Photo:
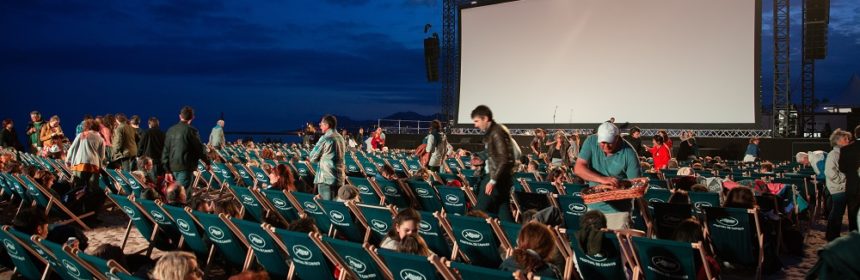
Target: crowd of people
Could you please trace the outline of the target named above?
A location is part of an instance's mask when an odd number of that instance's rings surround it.
[[[692,204],[691,192],[718,192],[722,207],[760,211],[764,236],[763,250],[766,273],[779,270],[779,248],[791,249],[791,233],[798,231],[800,219],[783,205],[765,205],[759,198],[779,196],[767,183],[781,175],[774,171],[779,168],[811,169],[815,174],[809,180],[824,187],[821,200],[827,213],[827,240],[843,243],[859,242],[856,233],[840,238],[843,218],[847,211],[850,231],[857,232],[860,186],[857,138],[860,126],[852,133],[836,129],[829,139],[833,150],[797,153],[795,163],[774,163],[760,159],[759,139],[752,138],[741,161],[699,156],[695,135],[689,131],[682,132],[679,147],[673,147],[672,137],[663,129],[651,138],[651,146],[643,144],[641,128],[631,127],[625,136],[613,120],[600,124],[594,134],[582,136],[536,129],[529,145],[520,147],[506,126],[496,121],[490,107],[480,105],[470,113],[474,127],[483,131],[483,151],[456,150],[449,142],[440,121],[434,121],[421,146],[405,156],[418,159],[422,166],[413,172],[404,172],[387,163],[378,165],[374,179],[394,182],[425,181],[437,188],[471,186],[478,197],[463,215],[522,224],[508,252],[500,252],[503,262],[491,268],[557,279],[571,277],[563,252],[559,250],[557,228],[565,226],[559,206],[518,209],[515,203],[519,174],[532,174],[537,181],[549,182],[560,191],[570,184],[581,184],[586,189],[612,191],[624,189],[631,180],[644,177],[671,182],[670,204]],[[17,142],[13,121],[5,119],[0,137],[0,168],[6,173],[32,177],[76,213],[92,212],[101,213],[111,204],[106,202],[103,183],[106,169],[127,171],[143,186],[138,199],[159,200],[171,206],[189,207],[195,211],[241,217],[241,202],[230,193],[200,186],[199,178],[218,164],[243,163],[263,169],[268,183],[252,187],[316,195],[319,199],[361,204],[361,190],[350,183],[347,162],[356,154],[392,154],[405,152],[386,148],[386,137],[381,127],[366,135],[362,128],[354,139],[343,130],[338,132],[337,119],[330,114],[322,117],[317,127],[309,123],[302,134],[302,143],[277,146],[258,146],[251,141],[227,142],[224,133],[224,119],[217,122],[204,145],[197,129],[193,127],[194,109],[183,106],[177,123],[162,133],[157,117],[148,118],[148,129],[140,128],[141,118],[120,113],[94,117],[85,116],[71,141],[64,135],[57,115],[44,122],[39,112],[32,112],[27,131],[28,146],[35,155],[57,160],[72,172],[72,177],[60,179],[56,174],[18,162],[24,146]],[[159,280],[204,279],[206,273],[201,267],[197,254],[179,250],[177,236],[156,236],[157,247],[167,252],[156,260],[140,255],[126,255],[117,245],[107,244],[88,251],[86,235],[76,227],[51,225],[43,208],[24,206],[11,223],[12,229],[60,244],[74,240],[73,247],[119,263],[140,277]],[[643,210],[639,199],[628,198],[588,203],[577,228],[568,234],[587,256],[608,256],[605,233],[640,229],[634,220]],[[422,215],[414,207],[421,204],[413,200],[394,214],[389,231],[377,245],[381,249],[429,257],[436,255],[421,234]],[[707,244],[706,225],[699,215],[678,222],[673,232],[659,232],[654,237],[690,244]],[[698,263],[697,280],[739,268],[706,246],[701,248],[704,263]],[[328,234],[309,216],[290,221],[268,220],[259,221],[294,232]],[[267,272],[254,270],[244,272],[227,269],[238,279],[267,279]],[[832,265],[836,257],[824,258],[814,272],[842,273],[843,268]],[[223,156],[224,151],[239,149],[257,157],[243,162]],[[293,165],[304,162],[314,169],[310,176],[301,176]],[[466,159],[461,171],[446,165],[448,159]],[[722,176],[740,170],[751,174],[745,179]],[[458,175],[450,179],[438,179],[443,173]],[[3,266],[10,267],[12,263],[1,257]],[[632,267],[621,268],[632,277]],[[828,252],[842,249],[827,246]]]

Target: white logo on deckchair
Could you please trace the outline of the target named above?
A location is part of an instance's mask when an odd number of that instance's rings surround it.
[[[661,256],[656,256],[651,258],[652,265],[653,265],[659,270],[663,272],[670,273],[679,271],[681,267],[679,263],[675,260],[667,257]]]
[[[462,231],[461,232],[461,236],[468,241],[476,243],[482,241],[483,239],[483,235],[479,232],[475,230],[471,229],[467,229]]]
[[[18,255],[18,253],[17,249],[15,245],[12,241],[8,239],[4,239],[3,241],[4,243],[5,249],[6,247],[8,253],[12,255]]]
[[[658,198],[652,198],[647,201],[652,202],[658,202],[662,203],[666,201],[663,200]]]
[[[725,218],[720,218],[717,222],[725,226],[733,227],[739,224],[738,220],[732,217],[723,217]]]
[[[544,188],[538,188],[537,191],[538,194],[545,194],[549,193],[549,190]]]
[[[68,273],[76,278],[79,277],[80,277],[80,272],[77,266],[67,260],[62,260],[62,262]]]
[[[131,218],[135,218],[135,213],[132,208],[131,208],[127,206],[123,206],[123,211],[127,213],[130,217]]]
[[[252,233],[248,235],[248,240],[252,246],[256,249],[261,250],[265,250],[266,243],[264,239],[260,236],[256,234]]]
[[[260,180],[265,180],[265,175],[260,173],[255,173],[257,179]]]
[[[361,193],[364,194],[371,194],[370,188],[368,186],[364,185],[359,185],[358,187]]]
[[[426,278],[424,275],[417,271],[410,269],[404,269],[400,271],[400,279],[409,280],[425,280]]]
[[[453,194],[447,194],[445,198],[447,202],[452,203],[459,203],[460,198]]]
[[[254,198],[250,196],[244,195],[242,196],[243,204],[247,204],[254,205]]]
[[[349,165],[349,171],[352,171],[353,172],[358,170],[357,166],[351,165]]]
[[[306,247],[302,245],[296,245],[292,247],[293,254],[294,252],[294,257],[295,257],[301,260],[306,261],[310,260],[313,256],[312,251]]]
[[[367,267],[365,263],[351,256],[346,256],[345,258],[349,267],[356,271],[358,273],[363,273],[366,271]]]
[[[429,190],[423,188],[420,188],[416,189],[416,192],[419,196],[427,198],[427,197],[431,197],[429,195]]]
[[[371,224],[374,230],[378,232],[386,232],[388,229],[388,224],[382,221],[376,219],[372,219],[371,222]]]
[[[604,262],[608,259],[607,258],[601,255],[587,255],[586,253],[585,258],[595,262]]]
[[[212,226],[207,229],[212,237],[217,240],[222,240],[224,237],[224,231],[217,227],[213,226]]]
[[[161,223],[165,222],[165,218],[163,214],[158,211],[154,210],[153,209],[150,213],[153,218],[154,219],[158,222]]]
[[[397,195],[398,193],[397,189],[391,186],[387,186],[386,188],[385,186],[385,193],[388,195]]]
[[[285,210],[290,209],[287,207],[287,203],[283,200],[279,198],[276,198],[272,199],[274,206],[279,209]]]
[[[568,208],[571,212],[576,214],[580,214],[585,212],[587,208],[585,205],[578,203],[571,203]]]
[[[334,210],[333,210],[329,212],[329,213],[331,217],[335,222],[342,223],[344,220],[344,215],[338,211]]]
[[[410,169],[415,170],[419,169],[418,168],[418,166],[416,165],[409,165]]]
[[[425,221],[421,221],[419,225],[419,231],[422,232],[427,232],[431,230],[432,228],[431,224]]]
[[[177,219],[177,225],[178,225],[180,230],[184,232],[188,232],[190,229],[189,223],[183,219],[179,218],[181,219]]]
[[[712,207],[713,205],[709,202],[696,202],[695,201],[694,206],[697,210],[702,210],[702,207]]]
[[[309,211],[315,211],[317,210],[317,206],[312,202],[308,202],[310,201],[304,203],[305,209],[307,209]]]

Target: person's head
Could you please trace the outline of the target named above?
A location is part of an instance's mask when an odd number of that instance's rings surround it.
[[[687,191],[681,190],[677,190],[673,192],[669,198],[668,203],[675,204],[690,204],[690,199]]]
[[[351,201],[358,199],[359,195],[359,190],[357,187],[350,185],[345,185],[340,188],[339,188],[337,193],[337,197],[339,200],[344,202]]]
[[[392,179],[396,179],[396,173],[394,169],[390,164],[386,163],[379,167],[380,174],[385,178],[390,180]]]
[[[146,156],[141,156],[143,157],[138,158],[138,166],[140,170],[147,172],[153,170],[154,164],[153,166],[153,161],[150,157]]]
[[[41,113],[37,111],[33,111],[30,113],[31,121],[36,122],[42,121],[41,120]]]
[[[168,203],[172,203],[185,204],[187,199],[186,194],[185,187],[177,182],[172,182],[168,187],[166,191],[166,199]]]
[[[772,173],[774,170],[774,164],[768,161],[766,161],[761,164],[760,171],[762,173]]]
[[[691,243],[695,243],[700,242],[704,240],[702,227],[700,223],[694,218],[690,218],[685,220],[678,224],[672,236],[672,240],[680,242]]]
[[[562,183],[566,181],[567,179],[566,173],[564,169],[560,168],[555,168],[551,169],[547,177],[548,182],[558,183]]]
[[[724,207],[739,208],[748,208],[746,209],[754,208],[756,205],[755,197],[753,191],[749,187],[743,186],[739,186],[730,190],[727,195],[724,203]]]
[[[425,256],[429,256],[430,252],[429,247],[420,235],[407,235],[401,239],[397,248],[398,252],[418,255]]]
[[[48,219],[43,210],[35,207],[24,207],[12,221],[12,228],[28,235],[37,235],[45,239],[48,235]]]
[[[544,138],[546,136],[546,132],[541,128],[537,128],[536,130],[535,128],[534,134],[540,138]]]
[[[666,130],[660,129],[662,130],[658,130],[657,135],[659,135],[663,137],[665,142],[667,139],[668,141],[669,137],[668,134]]]
[[[432,120],[430,128],[431,132],[439,132],[442,130],[442,126],[441,121],[437,120]]]
[[[808,154],[805,152],[798,152],[795,156],[796,161],[801,164],[804,165],[808,165],[809,163]]]
[[[205,196],[194,196],[189,202],[189,206],[194,210],[199,211],[205,213],[213,213],[215,210],[214,204],[212,200]]]
[[[188,106],[185,106],[181,108],[179,115],[180,120],[184,122],[190,123],[194,118],[194,111],[192,107]]]
[[[113,114],[106,114],[102,119],[101,125],[105,126],[106,127],[111,128],[115,126],[115,118]]]
[[[270,278],[267,271],[252,271],[248,270],[250,271],[245,271],[238,274],[232,276],[227,279],[229,280],[269,280]]]
[[[709,190],[706,185],[700,184],[693,184],[695,185],[691,186],[691,192],[709,192]]]
[[[480,105],[471,111],[471,117],[475,128],[477,128],[483,131],[487,131],[492,123],[493,121],[493,116],[492,112],[488,106],[484,105]]]
[[[845,146],[851,143],[852,137],[851,133],[847,132],[840,129],[836,129],[830,136],[829,140],[832,147],[838,147],[840,148]]]
[[[580,219],[580,228],[583,229],[599,230],[607,227],[607,220],[604,214],[597,210],[588,210]]]
[[[610,123],[615,123],[615,118],[614,117],[610,117],[609,120]]]
[[[760,140],[759,139],[758,137],[752,137],[751,139],[750,137],[749,143],[752,144],[758,145]]]
[[[477,209],[472,209],[468,211],[465,216],[474,217],[485,219],[489,218],[489,215],[485,212],[481,210]]]
[[[293,221],[287,226],[287,230],[303,233],[318,232],[318,230],[314,221],[313,218],[307,216]]]
[[[389,237],[390,237],[396,240],[401,240],[405,237],[410,235],[414,235],[418,233],[417,227],[421,220],[420,214],[415,210],[411,208],[407,208],[400,211],[395,217],[393,221],[394,228],[389,232]]]
[[[337,126],[337,120],[335,116],[331,115],[325,115],[321,120],[320,124],[320,128],[324,134],[326,132],[330,129],[334,129],[336,132]]]
[[[224,199],[219,199],[214,202],[214,207],[215,213],[222,213],[232,217],[237,217],[240,213],[239,207],[235,204],[233,199],[229,198]]]
[[[51,127],[55,127],[59,125],[60,124],[60,120],[59,116],[55,115],[53,115],[49,120],[49,124]]]
[[[140,116],[136,115],[132,115],[130,119],[129,120],[130,125],[134,126],[135,127],[139,127],[141,120]]]
[[[159,126],[159,122],[158,118],[154,117],[150,117],[148,120],[148,127],[151,129],[158,128]]]
[[[680,167],[679,163],[676,158],[672,158],[668,161],[667,166],[667,168],[674,169],[676,169]]]
[[[639,138],[641,135],[641,130],[639,127],[635,126],[630,129],[630,133],[631,137],[635,138]]]
[[[54,175],[50,172],[46,170],[40,170],[36,171],[33,177],[39,184],[47,188],[51,187],[55,181],[56,177],[55,175]]]
[[[860,125],[857,125],[854,130],[854,135],[855,139],[860,139]]]
[[[165,254],[158,260],[150,275],[152,279],[163,280],[191,280],[202,279],[203,275],[203,271],[198,266],[197,260],[194,254],[182,251],[172,251]]]
[[[657,146],[658,145],[663,145],[664,143],[664,138],[660,135],[655,135],[652,139],[653,145]]]
[[[3,125],[1,126],[5,129],[10,130],[13,128],[13,120],[10,118],[8,118],[3,120]]]
[[[123,267],[127,267],[127,263],[125,255],[122,249],[118,246],[107,243],[104,243],[95,248],[91,255],[97,257],[104,260],[113,260],[118,263]]]
[[[599,146],[603,152],[607,154],[611,154],[615,152],[621,146],[622,142],[619,138],[619,130],[614,124],[607,122],[603,122],[598,128],[596,137],[598,142]]]
[[[517,247],[514,251],[513,255],[517,263],[528,272],[534,272],[536,268],[543,266],[548,261],[555,257],[556,251],[556,247],[552,232],[548,226],[537,222],[529,222],[522,227],[519,233],[517,241]]]
[[[538,161],[534,160],[530,160],[528,163],[527,170],[527,172],[538,172],[539,165]]]
[[[225,123],[223,119],[219,120],[215,123],[219,126],[222,127],[224,127]]]
[[[124,113],[118,113],[115,115],[115,119],[117,123],[118,124],[126,124],[128,123],[128,119]]]

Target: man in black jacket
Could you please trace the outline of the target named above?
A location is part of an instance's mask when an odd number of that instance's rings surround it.
[[[844,173],[846,179],[845,190],[849,221],[849,231],[858,231],[858,220],[853,218],[858,216],[858,210],[860,210],[860,176],[858,172],[860,168],[860,144],[856,139],[852,143],[841,148],[840,156],[838,164],[840,172]],[[854,139],[860,138],[860,124],[854,130]]]
[[[190,125],[194,117],[194,112],[191,107],[186,106],[181,109],[179,116],[181,121],[167,130],[164,148],[162,154],[162,163],[165,169],[166,173],[165,177],[166,181],[176,181],[184,187],[189,188],[192,181],[193,173],[197,166],[199,160],[204,161],[207,166],[211,164],[210,160],[206,154],[205,147],[201,142],[198,130]]]
[[[149,129],[142,133],[141,139],[138,143],[138,156],[148,156],[153,162],[155,177],[163,175],[165,170],[162,164],[162,153],[164,148],[165,134],[160,129],[159,120],[155,117],[149,117],[148,124]]]
[[[5,119],[2,124],[3,125],[0,129],[0,147],[11,148],[22,152],[23,148],[18,139],[16,131],[14,129],[14,122],[10,119]]]
[[[507,128],[503,125],[495,122],[491,111],[486,105],[480,105],[472,111],[471,116],[475,127],[486,132],[483,140],[488,156],[486,163],[488,171],[486,179],[490,180],[481,188],[476,208],[487,213],[497,214],[499,219],[506,221],[513,221],[510,205],[510,194],[513,184],[513,174],[520,151]]]

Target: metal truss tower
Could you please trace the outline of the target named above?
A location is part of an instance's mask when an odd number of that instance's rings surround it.
[[[457,121],[453,119],[456,108],[455,100],[459,85],[459,69],[458,65],[459,61],[458,57],[459,55],[456,42],[456,16],[459,0],[443,0],[442,17],[442,53],[443,59],[442,80],[443,84],[441,97],[442,113],[443,121],[452,124]]]
[[[802,44],[801,83],[801,105],[799,111],[799,132],[805,137],[812,136],[815,131],[815,109],[816,105],[815,92],[815,60],[825,58],[826,54],[828,23],[829,25],[829,0],[803,0],[803,12],[802,33],[803,37]]]
[[[773,28],[774,48],[773,91],[772,110],[773,118],[773,132],[775,137],[783,137],[791,135],[794,131],[790,113],[791,109],[790,78],[790,0],[773,0]]]

